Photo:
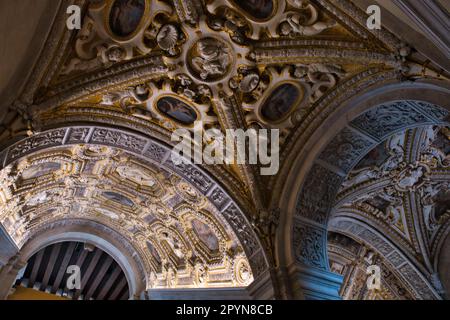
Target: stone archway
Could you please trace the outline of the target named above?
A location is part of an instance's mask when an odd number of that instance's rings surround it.
[[[147,278],[142,257],[140,254],[127,239],[114,230],[106,226],[93,221],[82,219],[67,219],[57,221],[43,226],[36,230],[26,243],[20,249],[15,256],[9,273],[5,273],[1,275],[3,285],[1,289],[1,298],[6,298],[9,290],[12,286],[18,272],[35,253],[53,244],[66,241],[77,241],[92,244],[104,251],[116,261],[125,274],[130,290],[130,299],[139,299],[145,290],[147,285]]]
[[[342,279],[329,272],[326,244],[328,219],[338,190],[345,177],[364,155],[388,136],[404,129],[433,124],[440,125],[448,124],[448,112],[450,106],[442,103],[449,100],[450,89],[435,82],[422,83],[402,83],[379,86],[366,91],[343,103],[317,128],[306,143],[297,143],[285,158],[293,163],[289,171],[281,172],[277,181],[283,181],[285,188],[279,188],[283,214],[281,219],[283,227],[278,235],[278,257],[280,265],[286,267],[290,279],[295,285],[289,289],[287,284],[285,291],[287,296],[311,298],[339,298],[338,292]],[[294,197],[292,190],[300,190]]]
[[[195,188],[210,205],[214,207],[213,211],[225,220],[244,250],[243,255],[250,265],[252,278],[257,282],[262,278],[266,279],[268,268],[268,260],[258,238],[244,213],[240,207],[214,179],[200,167],[189,164],[175,164],[170,156],[171,149],[155,140],[134,132],[113,128],[85,125],[87,126],[73,126],[48,130],[18,142],[5,149],[1,154],[2,168],[9,168],[10,164],[40,152],[54,151],[55,155],[62,148],[85,148],[82,146],[98,146],[102,148],[113,148],[134,156],[138,159],[178,176],[186,181]],[[176,208],[182,215],[189,215],[188,208]],[[208,223],[207,215],[197,214]],[[134,287],[138,286],[138,281],[131,281],[131,272],[128,280],[135,283]],[[5,182],[12,177],[5,173]],[[237,272],[237,267],[232,264],[233,272]],[[219,226],[218,233],[226,231]],[[148,278],[144,286],[149,287]],[[144,277],[149,277],[148,269]],[[229,242],[225,238],[218,240]],[[237,252],[236,259],[241,256]],[[237,279],[232,281],[245,281]],[[134,292],[138,295],[142,292]]]
[[[427,300],[440,299],[439,295],[431,285],[429,280],[423,274],[411,261],[415,260],[403,253],[401,249],[374,228],[355,218],[346,216],[338,216],[329,221],[328,230],[332,231],[336,231],[369,245],[376,253],[384,258],[394,270],[397,270],[399,275],[414,294],[416,299],[423,299]]]
[[[450,235],[447,236],[441,240],[434,252],[435,253],[434,258],[434,267],[438,274],[444,290],[445,290],[445,297],[447,300],[450,296],[450,277],[448,271],[447,265],[450,259]],[[446,228],[443,228],[443,234],[448,233],[450,226],[450,222],[448,222]]]

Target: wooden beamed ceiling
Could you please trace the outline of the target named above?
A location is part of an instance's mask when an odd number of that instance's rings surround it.
[[[124,272],[115,260],[101,249],[78,242],[63,242],[51,245],[41,250],[32,256],[29,260],[22,277],[18,278],[15,285],[33,289],[77,300],[125,300],[129,298],[129,290],[127,281]],[[81,271],[81,290],[69,290],[67,287],[67,281],[71,274],[67,272],[67,268],[72,265],[79,266]]]

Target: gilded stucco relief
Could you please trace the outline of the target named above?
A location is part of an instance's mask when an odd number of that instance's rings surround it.
[[[289,263],[326,272],[344,274],[349,260],[356,259],[361,263],[351,271],[356,285],[341,292],[347,298],[437,298],[439,289],[422,274],[430,273],[431,257],[449,222],[448,202],[449,188],[448,111],[440,106],[417,99],[377,103],[369,110],[347,117],[343,128],[328,140],[306,148],[313,135],[325,136],[324,127],[348,100],[375,86],[426,80],[449,82],[439,69],[415,59],[415,50],[385,28],[375,31],[366,29],[366,14],[350,1],[306,0],[107,0],[87,1],[67,1],[81,6],[83,14],[81,30],[67,30],[64,19],[58,18],[48,40],[48,44],[20,98],[13,104],[18,113],[0,132],[0,141],[5,147],[0,153],[0,222],[19,248],[32,238],[35,231],[56,228],[68,221],[90,220],[120,233],[133,247],[134,259],[142,261],[147,289],[176,288],[245,287],[280,266],[280,251],[287,250],[292,259]],[[273,176],[259,176],[256,165],[218,165],[176,164],[170,156],[171,134],[179,128],[193,132],[199,122],[204,133],[211,128],[223,133],[228,129],[280,129],[280,172]],[[279,194],[289,177],[291,163],[304,147],[318,155],[310,161],[297,194],[287,210]],[[358,291],[362,285],[362,268],[370,255],[388,267],[382,280],[391,287],[376,294]],[[361,249],[350,251],[343,244],[327,242],[327,228],[356,235]],[[357,216],[385,233],[386,239],[370,229],[346,221]],[[335,256],[347,254],[346,263],[328,259],[327,246]],[[276,236],[281,232],[286,244],[278,249]],[[412,258],[419,254],[425,255],[426,267]],[[393,272],[396,267],[405,269],[405,278]],[[204,135],[205,148],[215,142]],[[401,251],[388,241],[395,241]]]

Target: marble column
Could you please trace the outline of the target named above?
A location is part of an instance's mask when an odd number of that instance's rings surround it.
[[[294,223],[294,236],[295,260],[297,262],[288,268],[289,279],[292,284],[292,288],[293,298],[311,300],[336,300],[341,299],[339,292],[343,282],[343,276],[330,271],[328,260],[327,243],[327,231],[326,226],[311,222],[306,219],[296,219]]]
[[[309,300],[341,300],[340,289],[343,282],[343,276],[340,275],[327,270],[322,270],[304,266],[295,266],[290,272],[290,277],[293,284],[292,290],[295,298]]]

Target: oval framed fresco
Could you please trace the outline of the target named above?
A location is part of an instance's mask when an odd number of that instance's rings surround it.
[[[242,10],[242,11],[246,16],[255,21],[265,21],[270,20],[273,16],[277,8],[276,0],[232,0],[236,7]]]
[[[196,218],[191,221],[192,227],[195,233],[198,238],[210,251],[215,252],[219,251],[219,240],[211,228],[205,223]]]
[[[105,191],[101,194],[107,199],[113,201],[127,207],[132,207],[134,206],[134,202],[132,200],[125,196],[119,193],[111,191]]]
[[[298,84],[291,82],[282,82],[275,87],[265,99],[261,105],[260,110],[260,114],[263,119],[268,122],[273,123],[277,123],[281,122],[286,119],[303,99],[304,93],[302,89]]]
[[[195,108],[191,106],[187,103],[183,101],[179,98],[172,96],[168,95],[158,98],[156,104],[156,108],[160,114],[182,125],[187,126],[193,125],[198,118],[198,114]]]
[[[149,7],[146,2],[146,0],[113,0],[110,5],[109,13],[107,17],[107,23],[108,29],[113,36],[122,39],[132,38],[142,27],[146,20],[145,18],[148,14]]]

